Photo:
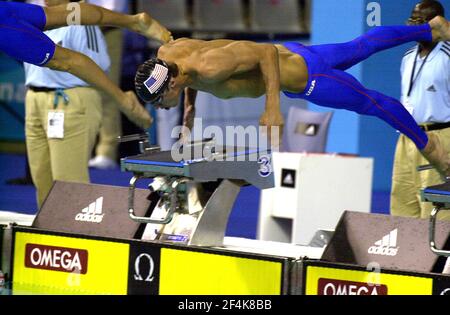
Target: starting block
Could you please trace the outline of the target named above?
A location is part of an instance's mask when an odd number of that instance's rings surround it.
[[[216,145],[213,139],[194,142],[181,146],[177,152],[169,151],[161,152],[157,149],[145,148],[142,154],[121,159],[121,171],[132,172],[133,176],[129,186],[128,207],[129,217],[134,221],[146,225],[141,237],[144,240],[173,242],[190,245],[211,246],[222,246],[229,216],[241,187],[247,185],[253,185],[261,189],[274,188],[274,179],[270,164],[271,155],[269,150],[253,149],[238,147],[224,147]],[[143,178],[153,178],[154,180],[149,186],[150,193],[149,200],[154,200],[150,216],[139,216],[135,214],[135,195],[136,183]]]
[[[439,256],[450,257],[450,251],[442,250],[436,247],[435,239],[436,223],[438,213],[443,210],[450,211],[450,182],[446,182],[446,183],[439,185],[429,187],[422,190],[421,193],[422,201],[427,202],[432,202],[434,206],[435,206],[430,215],[429,228],[429,237],[430,247],[433,252]]]

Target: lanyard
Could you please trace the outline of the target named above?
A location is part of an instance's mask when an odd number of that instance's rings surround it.
[[[55,91],[54,104],[54,109],[56,110],[57,107],[59,102],[59,97],[62,97],[65,105],[68,105],[69,103],[69,98],[67,94],[65,93],[63,89],[58,89]]]
[[[432,51],[429,52],[426,56],[423,62],[418,71],[417,75],[415,76],[416,62],[417,64],[417,58],[419,55],[419,49],[416,54],[414,63],[410,80],[409,88],[407,96],[409,97],[410,96],[415,82],[419,76],[428,58]],[[415,77],[414,79],[414,75]]]

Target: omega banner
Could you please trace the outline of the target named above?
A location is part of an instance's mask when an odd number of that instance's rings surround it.
[[[16,232],[14,244],[13,277],[13,294],[127,294],[129,248],[129,244],[102,240],[76,238],[61,236],[23,232]]]
[[[368,270],[364,268],[348,265],[309,261],[305,263],[305,270],[306,274],[304,288],[305,295],[446,295],[450,293],[450,276],[433,274],[418,273],[390,270]]]
[[[330,241],[323,254],[322,260],[332,262],[351,264],[365,267],[375,263],[381,268],[398,269],[416,272],[431,272],[442,273],[445,263],[445,259],[434,254],[429,247],[429,220],[408,218],[385,215],[368,214],[346,211],[341,218]],[[436,245],[440,248],[448,248],[450,232],[450,222],[438,222],[436,228]]]
[[[235,253],[212,249],[189,248],[175,245],[145,242],[137,240],[122,240],[94,237],[85,237],[26,228],[15,227],[13,266],[13,294],[108,294],[121,295],[128,294],[151,295],[183,294],[188,295],[217,294],[276,295],[282,294],[285,287],[283,280],[288,264],[286,259],[251,254]]]

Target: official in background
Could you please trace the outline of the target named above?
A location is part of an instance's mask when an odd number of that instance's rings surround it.
[[[450,153],[450,42],[421,42],[406,52],[403,58],[401,67],[402,103],[412,115],[416,121],[427,134],[435,134],[445,149]],[[420,189],[442,183],[440,176],[436,170],[418,172],[416,167],[429,164],[417,149],[413,142],[401,134],[396,147],[392,181],[391,204],[391,215],[421,218],[428,218],[433,208],[433,204],[421,202]],[[407,24],[418,25],[426,23],[436,16],[445,14],[442,4],[433,0],[428,0],[417,3]],[[450,214],[442,213],[441,219],[450,219]]]
[[[26,134],[27,150],[32,178],[37,190],[38,207],[41,207],[55,180],[86,183],[90,181],[88,169],[88,162],[100,127],[102,115],[102,104],[99,92],[80,79],[68,73],[51,70],[25,63],[26,85],[28,89],[25,102],[26,108]],[[92,59],[104,71],[108,71],[110,63],[105,41],[101,30],[95,26],[69,26],[45,32],[48,37],[58,45],[84,54]],[[46,0],[48,6],[63,4],[70,2],[69,0]]]

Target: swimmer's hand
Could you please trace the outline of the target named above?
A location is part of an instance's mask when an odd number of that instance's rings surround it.
[[[265,111],[260,118],[260,125],[267,127],[267,136],[269,141],[271,142],[271,146],[274,147],[274,146],[279,147],[281,144],[281,140],[283,132],[284,123],[284,119],[282,114],[278,111]]]
[[[189,144],[192,140],[191,139],[191,129],[190,129],[186,126],[182,126],[179,136],[179,140],[178,142],[183,145]]]
[[[137,98],[134,92],[129,91],[124,93],[125,97],[119,106],[120,110],[126,115],[128,119],[141,128],[146,129],[150,127],[153,121],[153,120],[149,113],[141,104]]]
[[[142,35],[150,39],[156,40],[162,44],[167,43],[174,40],[171,33],[157,21],[149,16],[147,13],[141,13],[136,15],[135,16],[136,20],[136,24],[133,28],[133,30]]]
[[[282,114],[278,111],[270,112],[272,111],[265,111],[260,118],[260,125],[269,127],[276,126],[280,127],[281,129],[284,125],[284,119]]]

